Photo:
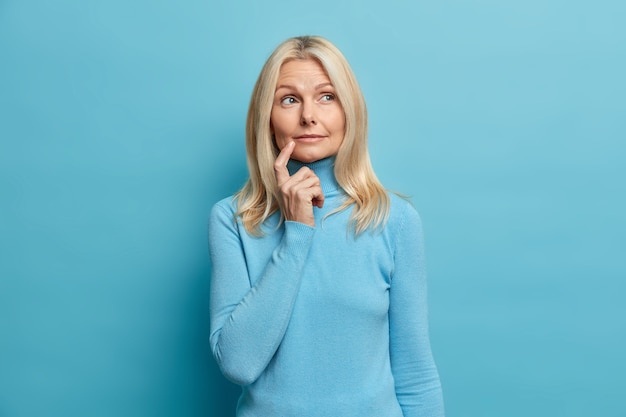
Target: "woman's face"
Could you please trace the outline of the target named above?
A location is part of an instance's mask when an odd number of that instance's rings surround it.
[[[296,145],[291,157],[302,162],[313,162],[336,154],[343,140],[345,131],[345,115],[342,107],[336,96],[334,88],[320,63],[315,60],[292,60],[282,65],[277,83],[271,115],[271,128],[277,145],[280,150],[290,141],[294,141]]]

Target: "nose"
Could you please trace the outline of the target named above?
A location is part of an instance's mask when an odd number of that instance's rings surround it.
[[[301,126],[313,125],[317,124],[316,118],[314,114],[314,105],[311,103],[304,102],[302,105],[301,119],[300,122]]]

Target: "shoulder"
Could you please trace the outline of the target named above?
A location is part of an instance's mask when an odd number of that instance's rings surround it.
[[[234,195],[224,198],[213,205],[210,216],[211,218],[216,216],[227,215],[232,217],[236,211],[236,200]]]
[[[411,202],[406,198],[400,196],[392,192],[388,192],[390,200],[390,208],[388,220],[388,226],[394,229],[402,229],[408,226],[415,228],[421,229],[421,218],[418,212]]]
[[[417,210],[409,200],[396,194],[389,193],[391,204],[389,216],[386,228],[387,235],[396,261],[412,260],[417,266],[417,261],[423,257],[424,235],[421,218]]]
[[[389,215],[385,229],[389,240],[394,251],[401,249],[411,250],[417,245],[421,245],[423,238],[423,233],[421,217],[416,209],[409,200],[394,193],[389,193],[390,201],[390,208]]]
[[[235,228],[235,215],[237,207],[236,204],[236,200],[233,196],[229,196],[215,203],[212,208],[209,215],[209,231],[222,227],[231,228]]]

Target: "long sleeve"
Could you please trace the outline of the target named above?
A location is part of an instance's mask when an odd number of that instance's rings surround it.
[[[427,294],[426,273],[420,216],[410,205],[406,204],[402,222],[396,231],[396,240],[394,258],[394,268],[391,280],[389,317],[390,331],[390,356],[397,397],[405,417],[444,417],[443,399],[439,377],[431,351],[428,329]]]
[[[221,370],[227,378],[240,385],[248,385],[255,381],[264,370],[279,346],[288,325],[301,280],[301,275],[311,244],[315,229],[297,222],[285,222],[282,237],[273,251],[262,275],[251,284],[242,241],[240,234],[241,227],[234,222],[233,211],[224,200],[212,208],[209,223],[209,249],[212,267],[210,301],[211,328],[210,341],[212,352]]]

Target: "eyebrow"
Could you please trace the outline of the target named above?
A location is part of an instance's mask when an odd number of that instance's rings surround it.
[[[277,86],[275,91],[277,91],[281,89],[286,89],[297,90],[297,88],[291,85],[286,85],[282,84]],[[315,90],[318,90],[327,87],[335,87],[329,82],[327,83],[322,83],[315,86]]]

